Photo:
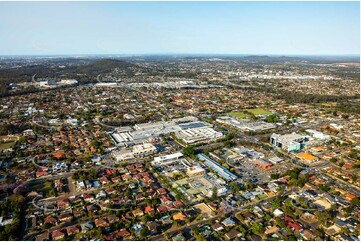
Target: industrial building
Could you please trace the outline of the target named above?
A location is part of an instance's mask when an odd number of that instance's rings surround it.
[[[292,151],[298,152],[302,149],[307,141],[308,141],[306,137],[295,133],[282,135],[277,134],[273,133],[270,138],[270,143],[276,148],[280,148],[287,151],[288,152],[294,152]]]
[[[214,171],[224,179],[228,181],[233,181],[237,179],[238,177],[232,173],[227,169],[205,155],[203,154],[197,154],[196,156],[199,160],[203,161],[206,165]]]

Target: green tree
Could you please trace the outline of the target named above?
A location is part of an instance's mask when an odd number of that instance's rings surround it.
[[[198,235],[195,235],[196,240],[199,241],[206,241],[205,237],[201,234],[196,234]]]
[[[272,206],[275,210],[276,209],[280,207],[280,202],[275,201],[273,203],[272,201]]]
[[[232,193],[234,194],[238,193],[240,189],[238,185],[235,183],[231,183],[230,185]]]
[[[43,226],[43,230],[46,230],[52,227],[52,224],[48,223],[44,223],[46,224],[43,224],[42,228]]]
[[[331,216],[329,213],[325,212],[317,211],[315,214],[315,215],[320,222],[321,224],[326,225],[327,221],[330,221],[328,220],[332,217]]]
[[[355,197],[357,198],[353,198],[351,201],[351,204],[355,206],[360,207],[360,197]]]
[[[193,146],[188,146],[183,149],[183,153],[188,156],[193,157],[195,153],[195,150]]]
[[[217,199],[218,195],[217,194],[217,188],[215,187],[213,187],[212,196],[211,198],[213,201]]]
[[[271,123],[275,123],[279,122],[279,119],[277,115],[273,114],[268,116],[267,115],[266,122]]]
[[[144,228],[139,232],[141,233],[139,233],[141,238],[144,238],[148,236],[149,232],[146,228]]]
[[[263,228],[259,223],[255,222],[254,222],[251,228],[251,229],[254,234],[258,234],[258,235],[262,233],[263,232]]]

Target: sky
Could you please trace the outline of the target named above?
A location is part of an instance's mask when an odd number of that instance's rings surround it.
[[[0,55],[55,55],[112,54],[246,54],[261,55],[265,54],[284,55],[360,55],[360,2],[354,2],[0,2]]]

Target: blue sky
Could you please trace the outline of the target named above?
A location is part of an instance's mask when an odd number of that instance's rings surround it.
[[[174,53],[195,54],[234,54],[337,55],[360,53],[360,2],[34,2],[0,2],[0,55],[22,55],[83,54],[170,54]]]

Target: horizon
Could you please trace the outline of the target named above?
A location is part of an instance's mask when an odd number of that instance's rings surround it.
[[[0,56],[11,56],[96,55],[129,55],[133,56],[156,55],[266,55],[289,56],[360,56],[360,2],[165,2],[0,2],[0,27],[3,36],[0,40]]]
[[[143,56],[169,56],[200,57],[204,57],[208,56],[210,57],[215,56],[226,57],[230,56],[249,57],[255,56],[256,57],[360,57],[360,54],[255,54],[249,53],[245,54],[233,53],[235,54],[219,53],[149,53],[121,54],[123,53],[107,54],[86,54],[77,53],[73,54],[12,54],[4,55],[0,54],[0,57],[63,57],[61,56],[68,57],[82,57],[82,56],[86,57],[93,56],[93,57],[100,56],[132,57]]]

